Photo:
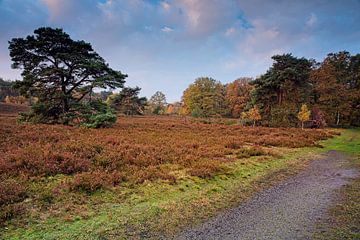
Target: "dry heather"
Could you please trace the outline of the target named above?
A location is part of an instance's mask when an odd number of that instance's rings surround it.
[[[220,172],[226,172],[227,163],[243,158],[255,156],[276,154],[270,149],[274,146],[294,148],[298,147],[315,146],[317,141],[331,137],[333,133],[327,130],[312,130],[261,128],[244,127],[236,125],[230,126],[218,124],[207,124],[175,117],[142,117],[120,118],[114,128],[104,129],[90,129],[78,128],[56,125],[40,125],[16,124],[16,119],[12,117],[0,117],[0,207],[7,210],[1,213],[0,222],[12,218],[15,212],[20,212],[21,204],[26,198],[45,200],[50,203],[54,197],[63,194],[82,192],[89,194],[95,191],[125,184],[141,184],[147,181],[163,180],[173,184],[182,176],[197,176],[203,178],[210,178]],[[46,189],[46,193],[42,194],[27,190],[31,184],[33,190],[35,185],[59,176],[64,180],[52,185],[52,189]]]

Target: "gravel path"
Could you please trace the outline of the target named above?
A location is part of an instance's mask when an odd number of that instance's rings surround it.
[[[312,230],[316,222],[326,217],[326,211],[334,201],[336,197],[336,190],[347,183],[350,179],[356,177],[359,173],[354,169],[350,169],[346,166],[347,158],[339,152],[333,151],[329,151],[323,158],[311,162],[308,168],[296,176],[276,186],[261,192],[256,195],[247,202],[235,208],[220,214],[202,225],[184,232],[174,239],[240,239],[244,240],[251,239],[311,239]]]

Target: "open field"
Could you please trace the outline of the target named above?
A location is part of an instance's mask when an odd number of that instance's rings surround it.
[[[304,166],[306,162],[304,156],[321,151],[319,141],[333,137],[337,132],[331,130],[309,130],[278,128],[243,127],[238,125],[206,124],[194,120],[171,117],[144,117],[120,118],[114,128],[106,129],[92,129],[76,128],[57,125],[18,125],[15,117],[3,116],[0,119],[0,185],[1,225],[4,239],[99,239],[154,237],[161,235],[169,235],[188,224],[194,223],[214,214],[219,210],[248,197],[260,188],[265,187]]]

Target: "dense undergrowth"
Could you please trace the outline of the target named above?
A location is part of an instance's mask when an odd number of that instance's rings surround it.
[[[254,167],[264,168],[270,159],[280,158],[281,152],[277,149],[319,146],[317,142],[333,136],[335,132],[327,130],[309,130],[278,128],[244,127],[236,125],[211,124],[171,117],[150,117],[120,118],[117,124],[111,129],[95,129],[77,128],[58,125],[39,125],[17,124],[14,117],[0,117],[0,206],[2,210],[0,216],[2,227],[19,227],[32,222],[44,221],[59,217],[66,220],[68,216],[78,215],[81,219],[85,220],[110,203],[131,202],[125,193],[148,185],[159,183],[163,186],[182,185],[184,179],[195,178],[204,181],[229,174],[234,174],[233,169],[234,163],[238,164],[237,169],[249,171]],[[257,158],[254,162],[245,160],[253,157]],[[93,207],[88,208],[89,202]]]

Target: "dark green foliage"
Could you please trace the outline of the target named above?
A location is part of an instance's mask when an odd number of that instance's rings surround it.
[[[34,31],[34,35],[23,38],[14,38],[9,43],[10,56],[13,62],[12,68],[22,69],[23,81],[18,81],[15,86],[23,95],[37,97],[39,101],[37,106],[34,106],[31,116],[23,117],[24,120],[67,123],[67,119],[69,115],[74,116],[78,114],[80,108],[84,105],[83,100],[97,88],[112,88],[123,87],[124,80],[127,76],[118,71],[111,69],[105,61],[93,50],[91,45],[83,41],[74,41],[62,29],[40,28]]]
[[[311,101],[311,97],[312,87],[310,83],[309,77],[314,63],[311,61],[304,58],[298,58],[294,57],[290,54],[285,54],[283,55],[276,55],[272,57],[274,61],[273,65],[264,75],[252,82],[255,88],[253,95],[253,102],[257,104],[261,109],[264,121],[272,124],[280,119],[285,124],[289,123],[294,124],[293,120],[296,121],[296,117],[294,118],[290,115],[297,113],[288,111],[296,108],[303,103],[307,103]],[[274,108],[278,108],[275,110],[271,110]]]
[[[95,115],[90,116],[85,123],[81,124],[89,128],[98,128],[109,127],[113,125],[116,121],[117,118],[116,115],[111,112],[108,112],[104,113],[99,113]]]
[[[126,87],[122,89],[122,91],[118,94],[110,95],[107,101],[108,104],[118,112],[123,114],[130,115],[136,115],[143,114],[147,103],[147,99],[144,97],[140,97],[138,96],[141,89],[142,88],[136,87],[134,88]]]
[[[14,86],[14,82],[3,80],[1,77],[0,79],[0,101],[4,101],[7,95],[8,96],[17,96],[19,95],[18,91],[17,91],[13,88]]]
[[[297,110],[290,107],[284,106],[276,106],[271,109],[269,122],[267,123],[271,126],[276,127],[287,127],[292,126],[292,127],[296,126],[296,125],[298,121],[296,116]]]

